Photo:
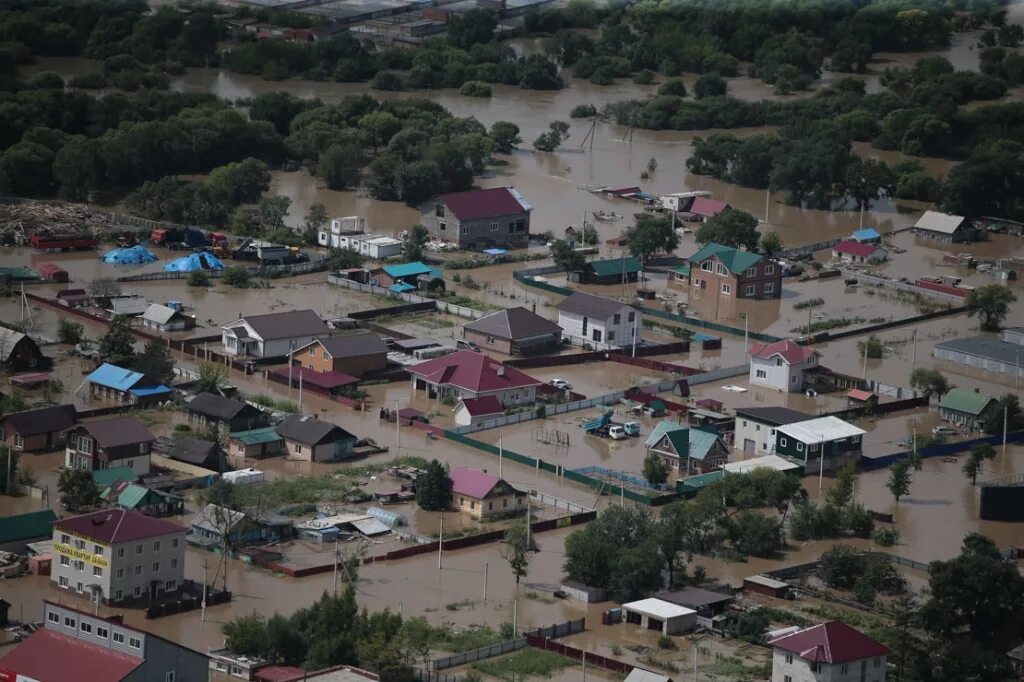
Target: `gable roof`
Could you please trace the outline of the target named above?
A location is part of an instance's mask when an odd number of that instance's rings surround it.
[[[623,682],[673,682],[672,678],[660,673],[655,673],[635,666]]]
[[[510,366],[505,365],[482,354],[471,350],[464,350],[406,367],[408,372],[413,375],[421,377],[427,381],[436,384],[448,384],[477,393],[540,385],[542,382]]]
[[[183,438],[176,441],[170,449],[168,453],[171,458],[177,460],[197,465],[203,465],[215,451],[214,449],[216,444],[213,442],[196,438]]]
[[[796,654],[807,661],[831,664],[839,664],[884,655],[890,651],[887,647],[841,621],[832,621],[808,628],[792,634],[780,637],[768,643],[773,646]]]
[[[915,224],[913,228],[948,234],[953,234],[965,223],[966,219],[964,216],[954,215],[931,210],[926,210]]]
[[[484,471],[465,467],[458,467],[451,470],[449,477],[452,482],[452,493],[465,495],[479,499],[484,497],[503,480]]]
[[[844,240],[833,246],[833,251],[840,254],[845,254],[867,258],[881,249],[876,244],[863,243],[852,240]]]
[[[245,445],[275,442],[283,440],[274,426],[266,427],[235,432],[231,432],[229,439],[236,440]]]
[[[52,525],[57,519],[56,513],[49,509],[10,516],[0,517],[0,543],[15,542],[40,537],[48,537],[52,535]]]
[[[474,190],[445,194],[440,196],[437,201],[442,204],[461,221],[480,219],[489,217],[528,212],[533,209],[514,188],[508,187]]]
[[[674,422],[665,420],[658,423],[651,432],[645,441],[645,446],[650,448],[656,445],[662,438],[665,434],[671,431],[682,430],[687,430],[687,427]]]
[[[144,374],[108,363],[104,363],[86,377],[86,381],[119,391],[128,391],[145,378]]]
[[[561,335],[562,330],[559,325],[530,311],[523,307],[519,306],[495,312],[464,325],[464,329],[473,331],[506,340],[512,340],[549,334],[556,334]]]
[[[963,388],[953,388],[943,396],[938,407],[970,414],[979,417],[995,399],[986,394]]]
[[[73,680],[88,680],[92,682],[120,682],[144,663],[143,659],[134,657],[103,646],[63,634],[46,627],[33,633],[0,660],[0,667],[40,681]]]
[[[109,502],[128,509],[136,509],[150,494],[161,495],[161,494],[142,485],[127,481],[118,481],[101,492],[101,496]]]
[[[748,353],[753,357],[766,360],[778,355],[788,364],[805,363],[816,357],[820,357],[820,353],[811,347],[802,346],[795,341],[790,339],[783,340],[771,343],[759,342],[752,344]]]
[[[211,531],[219,534],[226,528],[229,532],[237,525],[246,518],[246,513],[214,504],[208,503],[199,514],[191,522],[191,526]]]
[[[636,273],[641,270],[641,264],[638,258],[632,257],[625,257],[621,258],[607,259],[589,261],[588,266],[596,276],[605,277],[609,277],[618,275]]]
[[[293,414],[277,425],[276,429],[278,434],[284,439],[303,444],[313,446],[324,443],[347,439],[353,439],[357,437],[339,426],[330,422],[305,415]]]
[[[504,409],[496,397],[492,395],[488,395],[477,398],[461,398],[455,409],[457,410],[460,406],[464,407],[469,414],[473,417],[500,414],[504,414]]]
[[[736,409],[736,415],[739,417],[746,417],[752,420],[771,425],[778,425],[806,421],[814,418],[813,415],[805,413],[785,407],[771,407],[745,407]]]
[[[583,292],[574,292],[557,304],[556,308],[560,311],[605,320],[620,312],[625,307],[630,307],[627,303]]]
[[[79,427],[85,429],[99,444],[103,449],[146,442],[155,441],[155,437],[150,431],[140,420],[133,416],[121,416],[90,422],[83,422]]]
[[[432,274],[433,270],[427,265],[419,261],[392,265],[386,265],[382,267],[383,271],[393,278],[423,275],[424,274]]]
[[[187,405],[187,411],[224,421],[230,421],[246,411],[259,411],[250,405],[239,400],[207,392],[202,392],[195,396]]]
[[[329,329],[320,317],[311,309],[264,314],[244,317],[226,324],[221,328],[228,328],[243,320],[248,324],[259,337],[265,341],[323,334],[329,333]]]
[[[0,327],[0,361],[7,361],[13,352],[17,344],[27,337],[24,333],[9,329],[5,327]]]
[[[708,456],[720,440],[718,435],[699,429],[691,428],[689,431],[689,457],[702,461]]]
[[[763,260],[761,255],[711,242],[705,245],[694,254],[687,259],[692,265],[696,265],[712,257],[716,257],[732,274],[739,274]]]
[[[294,355],[312,345],[319,343],[333,359],[345,358],[387,353],[387,347],[379,335],[370,331],[338,335],[320,339],[295,350]]]
[[[734,600],[733,595],[692,586],[688,586],[678,590],[661,593],[657,595],[659,599],[682,606],[695,609],[705,606],[730,602]]]
[[[127,542],[186,531],[183,526],[164,519],[153,518],[130,510],[110,509],[85,514],[57,521],[54,525],[55,529],[80,535],[107,544]]]
[[[834,416],[826,416],[805,421],[782,425],[776,428],[777,433],[792,437],[803,443],[816,443],[820,441],[831,441],[849,437],[861,436],[867,432],[858,427]]]
[[[150,305],[148,301],[143,298],[135,296],[112,298],[109,310],[115,315],[139,316],[146,312]]]
[[[142,319],[159,324],[166,324],[171,321],[174,317],[183,315],[178,311],[162,304],[152,303],[142,315]]]
[[[74,405],[68,404],[18,412],[6,415],[1,421],[22,436],[29,436],[63,431],[74,426],[76,422],[76,409]]]
[[[687,212],[706,217],[713,217],[730,207],[726,201],[712,199],[708,197],[696,196],[693,200]]]
[[[854,231],[852,234],[853,239],[858,241],[873,240],[881,239],[881,234],[876,230],[872,228],[865,228]]]
[[[98,469],[91,472],[92,476],[98,487],[103,488],[110,486],[119,481],[128,481],[133,482],[138,479],[138,474],[130,467],[124,465],[119,467],[112,467],[105,469]]]

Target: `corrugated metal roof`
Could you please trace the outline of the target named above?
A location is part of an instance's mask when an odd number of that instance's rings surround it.
[[[794,438],[803,443],[813,443],[821,441],[831,441],[854,436],[860,436],[867,432],[834,416],[826,416],[802,422],[779,426],[777,432]]]
[[[757,469],[766,468],[784,472],[802,468],[797,464],[776,455],[769,455],[751,459],[727,463],[722,466],[722,469],[730,474],[744,474],[749,473]]]
[[[50,509],[0,518],[0,543],[5,543],[52,535],[52,525],[57,519],[56,514]]]
[[[645,441],[645,447],[650,448],[658,443],[666,433],[676,430],[686,430],[686,427],[674,422],[668,421],[660,421],[651,432]]]
[[[942,213],[937,211],[927,210],[922,215],[914,226],[917,229],[921,229],[948,234],[952,234],[964,224],[966,217],[955,215]]]
[[[277,432],[275,427],[271,426],[263,428],[231,433],[230,438],[247,445],[273,442],[282,440],[282,438]]]
[[[994,399],[990,395],[961,388],[953,388],[942,398],[939,404],[940,408],[961,412],[977,416],[983,413],[987,407]]]
[[[688,259],[692,266],[698,264],[713,256],[717,258],[731,273],[738,274],[755,265],[762,260],[762,256],[753,253],[714,243],[708,243]]]
[[[698,429],[690,429],[689,430],[689,457],[703,461],[712,450],[719,439],[717,435]]]
[[[596,276],[607,277],[625,274],[638,273],[641,268],[641,263],[637,258],[631,257],[606,259],[589,262],[589,266]]]
[[[663,620],[666,619],[695,614],[695,610],[681,606],[656,598],[648,598],[624,604],[621,608],[631,611],[650,615]]]
[[[390,277],[404,277],[431,273],[432,269],[424,263],[418,261],[393,265],[386,265],[382,268]]]
[[[119,481],[135,481],[138,477],[133,468],[126,466],[122,466],[100,470],[93,470],[92,476],[98,487],[102,488],[110,486]]]
[[[121,391],[125,391],[129,390],[144,378],[144,374],[104,362],[101,366],[88,375],[87,381],[106,387]]]

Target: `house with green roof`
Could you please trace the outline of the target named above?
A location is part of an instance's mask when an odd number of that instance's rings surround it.
[[[640,260],[634,257],[621,257],[617,258],[589,261],[581,271],[570,273],[570,280],[576,282],[594,284],[616,284],[625,282],[637,282],[641,267]]]
[[[100,497],[106,507],[130,510],[150,516],[159,517],[182,513],[184,509],[184,501],[181,497],[149,488],[139,484],[127,481],[119,481],[102,490]]]
[[[125,466],[121,467],[113,467],[106,469],[99,469],[91,472],[97,487],[101,490],[122,481],[134,482],[138,479],[138,475],[132,467]]]
[[[714,243],[708,243],[687,259],[690,267],[690,286],[695,294],[708,293],[714,295],[750,299],[762,299],[781,298],[782,267],[773,261],[751,252]]]
[[[717,434],[695,428],[691,428],[667,421],[663,421],[656,425],[650,436],[645,441],[648,453],[657,455],[680,476],[685,476],[709,473],[718,469],[727,462],[729,449]]]
[[[939,402],[939,413],[942,420],[973,429],[981,429],[997,405],[996,399],[976,389],[952,388]]]
[[[228,440],[228,452],[230,460],[236,463],[248,458],[262,459],[268,457],[278,456],[284,454],[284,440],[274,426],[240,431],[230,433]]]
[[[57,519],[56,513],[49,509],[4,517],[0,518],[0,550],[24,555],[26,551],[26,545],[29,543],[52,538],[53,532],[52,525]]]

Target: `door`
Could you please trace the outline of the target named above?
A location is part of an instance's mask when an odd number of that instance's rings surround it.
[[[743,446],[743,450],[744,454],[754,454],[756,450],[756,445],[754,440],[750,439],[744,439]]]

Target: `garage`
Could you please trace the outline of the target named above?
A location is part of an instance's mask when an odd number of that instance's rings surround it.
[[[637,626],[641,629],[657,631],[665,635],[680,634],[694,630],[697,625],[697,611],[656,598],[648,598],[623,605],[623,618],[626,623]]]

